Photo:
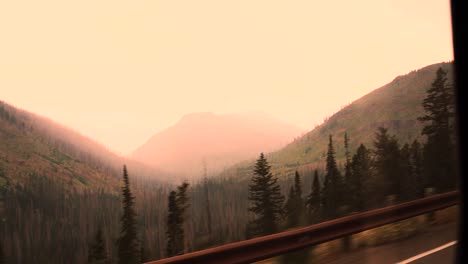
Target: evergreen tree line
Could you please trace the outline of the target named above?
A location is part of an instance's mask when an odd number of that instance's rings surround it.
[[[421,142],[415,141],[402,145],[384,128],[378,128],[372,149],[362,144],[352,152],[349,148],[350,137],[345,133],[345,167],[341,172],[336,163],[333,136],[329,137],[326,166],[323,171],[317,170],[310,174],[295,172],[293,182],[273,176],[264,154],[257,160],[252,179],[210,178],[197,183],[183,183],[175,188],[132,177],[132,191],[127,173],[124,169],[124,186],[119,194],[101,190],[91,190],[80,192],[70,190],[67,183],[36,174],[17,176],[28,177],[28,185],[19,185],[12,182],[0,186],[1,203],[0,244],[0,258],[6,263],[108,263],[133,263],[176,255],[284,230],[386,205],[423,197],[430,187],[435,192],[442,192],[456,188],[457,184],[455,146],[452,97],[446,78],[446,73],[440,69],[423,103],[426,114],[419,119],[425,124],[422,133],[424,137]]]
[[[271,234],[285,229],[307,223],[314,223],[391,204],[422,198],[432,189],[431,193],[448,191],[457,188],[458,176],[455,157],[456,151],[453,95],[447,82],[446,73],[440,67],[423,103],[426,114],[418,119],[425,124],[421,134],[427,138],[424,145],[415,139],[411,144],[405,143],[402,147],[395,136],[389,134],[386,128],[380,126],[375,134],[373,150],[361,143],[351,158],[350,154],[348,133],[344,133],[345,164],[344,173],[339,170],[336,162],[332,134],[329,138],[323,184],[319,179],[318,171],[316,169],[309,195],[303,197],[300,176],[296,170],[293,186],[291,186],[285,204],[277,179],[270,171],[270,166],[262,153],[256,163],[249,191],[250,206],[248,210],[255,216],[246,226],[247,237]]]
[[[107,261],[117,263],[119,258],[117,240],[120,235],[122,213],[123,215],[122,193],[110,193],[104,189],[89,189],[80,192],[70,188],[68,180],[57,180],[42,174],[33,173],[29,175],[17,175],[25,178],[26,185],[19,185],[12,181],[0,186],[0,243],[6,263],[85,263],[89,260],[94,261],[101,258],[92,256],[94,244],[98,245],[96,237],[101,229]],[[248,193],[236,179],[207,179],[206,182],[192,183],[184,225],[184,252],[189,252],[244,239],[244,229],[247,218],[245,197]],[[136,218],[138,245],[142,259],[151,260],[167,257],[167,238],[168,198],[173,187],[163,186],[157,182],[139,179],[130,175]],[[0,172],[0,182],[10,178]],[[207,210],[213,220],[208,226]],[[208,211],[205,203],[208,198],[210,202]]]

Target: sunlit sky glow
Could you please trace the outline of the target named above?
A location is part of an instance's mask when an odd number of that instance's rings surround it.
[[[115,151],[127,154],[143,143],[153,134],[173,124],[185,114],[193,112],[210,111],[219,113],[261,111],[306,129],[310,129],[344,105],[387,83],[397,76],[428,65],[453,59],[449,1],[423,0],[290,1],[256,0],[221,1],[217,0],[155,1],[82,0],[78,1],[48,0],[15,1],[0,1],[0,99],[24,109],[39,113],[68,126],[94,139]]]

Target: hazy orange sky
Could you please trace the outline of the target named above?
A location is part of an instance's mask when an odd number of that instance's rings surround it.
[[[187,112],[210,111],[220,113],[254,111],[263,111],[290,123],[309,129],[342,106],[387,83],[397,76],[427,65],[453,59],[449,1],[417,0],[294,1],[252,0],[223,1],[219,0],[155,1],[82,0],[78,1],[48,0],[15,1],[0,1],[0,99],[19,107],[51,118],[97,140],[113,150],[126,154],[144,142],[154,133],[174,123]]]

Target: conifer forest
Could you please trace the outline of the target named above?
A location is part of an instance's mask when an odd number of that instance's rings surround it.
[[[141,263],[314,224],[352,214],[425,197],[430,194],[441,193],[457,189],[459,185],[453,79],[445,66],[431,72],[430,85],[425,87],[423,99],[419,104],[423,110],[413,122],[418,129],[415,137],[407,137],[404,130],[377,124],[369,133],[370,141],[361,141],[362,134],[354,134],[345,127],[334,133],[324,130],[324,150],[320,160],[313,166],[290,162],[281,167],[281,156],[265,152],[258,154],[255,160],[248,161],[219,173],[212,173],[205,167],[202,176],[192,180],[177,179],[175,183],[167,183],[152,175],[158,171],[144,171],[138,164],[112,158],[104,159],[105,154],[67,143],[67,139],[52,137],[26,114],[4,103],[0,103],[0,138],[32,140],[34,148],[30,149],[2,139],[0,161],[0,263]],[[51,170],[39,164],[34,170],[11,169],[10,163],[20,168],[23,160],[33,159],[46,148],[49,154],[45,156],[55,169]],[[8,159],[4,154],[9,149],[14,149],[23,159]],[[335,126],[333,117],[323,126]],[[302,159],[312,153],[311,149],[303,153]]]

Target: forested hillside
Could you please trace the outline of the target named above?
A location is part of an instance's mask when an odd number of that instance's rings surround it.
[[[112,263],[117,262],[117,249],[115,245],[120,233],[120,218],[122,213],[120,191],[122,184],[122,165],[127,164],[132,192],[135,197],[135,206],[138,236],[147,259],[156,259],[166,256],[166,233],[167,197],[172,187],[171,182],[181,182],[177,178],[165,173],[117,156],[91,140],[73,131],[42,117],[16,108],[1,101],[0,106],[0,220],[0,241],[1,259],[8,263],[86,263],[97,230],[101,227],[106,252]],[[210,179],[205,184],[192,182],[189,190],[190,204],[190,229],[186,231],[187,251],[202,249],[207,246],[237,241],[244,238],[245,217],[236,217],[244,213],[248,202],[244,199],[246,192],[244,186],[234,184],[234,180]],[[208,228],[205,211],[207,196],[210,202],[211,217],[213,221],[210,227],[212,231],[211,235],[206,234]]]
[[[94,174],[107,174],[120,175],[120,169],[124,162],[142,177],[150,177],[163,182],[169,179],[168,174],[154,168],[150,168],[136,161],[124,158],[113,153],[98,143],[72,130],[44,117],[14,107],[0,100],[0,111],[1,117],[0,122],[0,142],[2,147],[0,151],[0,161],[4,170],[11,171],[8,175],[15,174],[15,180],[20,180],[20,175],[33,169],[37,172],[45,172],[49,175],[54,175],[67,179],[76,175],[82,178],[82,184],[87,180],[91,181],[86,187],[97,187],[90,184],[98,178],[105,178],[104,176],[100,177]]]
[[[338,165],[343,169],[345,156],[344,145],[344,135],[346,131],[349,138],[349,148],[353,151],[362,143],[370,147],[374,140],[374,135],[378,127],[386,127],[389,133],[395,135],[401,144],[410,143],[415,139],[425,141],[421,134],[422,124],[416,119],[424,113],[422,102],[433,80],[437,70],[440,66],[447,71],[448,83],[453,84],[453,66],[451,62],[430,65],[425,67],[397,77],[391,82],[356,100],[340,110],[330,117],[325,119],[323,123],[278,151],[265,154],[272,164],[272,170],[279,178],[291,176],[296,169],[307,174],[311,174],[315,168],[324,169],[326,156],[328,137],[331,133],[334,137]],[[226,171],[222,174],[237,177],[247,177],[252,170],[253,161],[241,163]]]
[[[157,197],[164,185],[162,179],[170,177],[160,171],[148,168],[134,161],[130,161],[116,155],[89,139],[50,120],[16,108],[4,102],[0,102],[0,214],[2,221],[0,225],[0,241],[7,263],[82,263],[86,261],[88,241],[99,224],[105,225],[106,240],[112,245],[112,238],[118,231],[120,208],[119,195],[121,183],[121,169],[125,161],[134,174],[132,179],[139,197],[148,189],[152,190],[148,197]],[[141,198],[138,204],[142,208]],[[153,207],[144,207],[151,211]],[[154,201],[163,201],[155,198]],[[157,217],[151,220],[157,221]]]
[[[0,262],[13,263],[87,263],[97,263],[96,256],[108,259],[110,263],[116,263],[129,252],[122,252],[124,225],[132,226],[132,258],[142,262],[242,240],[251,237],[284,230],[394,203],[423,197],[428,190],[443,191],[453,189],[457,182],[450,156],[453,151],[453,142],[448,135],[453,128],[451,121],[438,123],[427,116],[425,125],[419,119],[430,112],[440,111],[430,102],[426,102],[426,110],[421,106],[431,90],[449,92],[452,81],[451,64],[443,63],[429,66],[400,77],[342,109],[317,128],[278,151],[232,168],[219,175],[206,168],[200,180],[181,184],[181,180],[131,161],[122,159],[76,133],[54,124],[50,121],[0,102],[0,254]],[[453,108],[447,95],[444,104],[449,106],[442,119],[451,120]],[[446,83],[436,80],[445,78],[445,72],[438,67],[448,70]],[[274,197],[273,201],[264,201],[263,194]],[[168,184],[160,181],[165,177],[172,179]],[[121,169],[126,162],[128,174]],[[345,131],[350,140],[345,144]],[[132,221],[124,221],[129,214]],[[424,130],[427,138],[420,137]]]

